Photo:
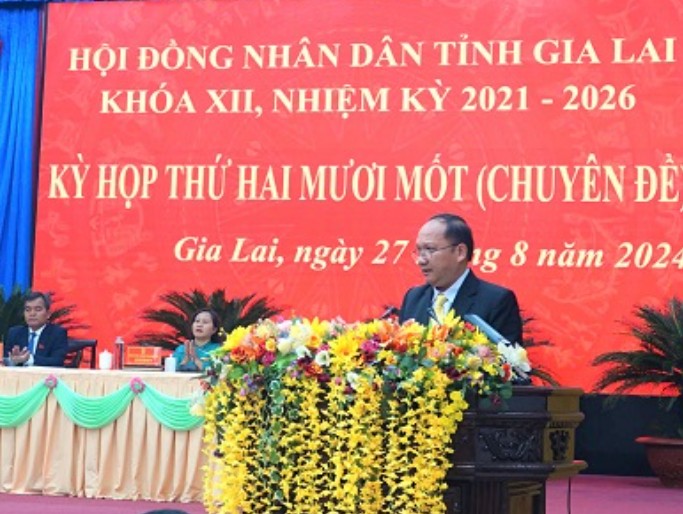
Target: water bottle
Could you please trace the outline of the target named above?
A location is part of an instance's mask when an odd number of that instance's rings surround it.
[[[122,370],[124,366],[124,340],[122,336],[117,336],[115,341],[116,357],[115,355],[116,365],[116,369]]]

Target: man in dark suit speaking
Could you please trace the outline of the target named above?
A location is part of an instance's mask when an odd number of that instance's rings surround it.
[[[24,303],[24,316],[27,326],[14,326],[9,329],[5,349],[5,362],[10,366],[52,366],[59,367],[63,366],[67,350],[67,331],[59,325],[48,323],[50,312],[51,301],[48,295],[40,292],[31,292],[26,297]]]
[[[437,320],[446,312],[453,309],[456,315],[476,314],[495,329],[510,342],[522,343],[522,322],[516,295],[510,290],[495,284],[478,279],[469,267],[474,248],[474,243],[471,229],[462,217],[451,214],[438,214],[429,219],[421,228],[417,237],[414,257],[426,280],[426,284],[412,288],[405,294],[399,316],[401,322],[411,319],[426,325],[433,319]]]

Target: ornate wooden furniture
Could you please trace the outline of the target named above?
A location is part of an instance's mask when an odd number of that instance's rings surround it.
[[[453,465],[447,477],[448,489],[445,494],[448,514],[545,514],[545,488],[547,479],[555,477],[571,477],[587,466],[584,461],[574,461],[575,430],[584,417],[579,408],[580,389],[527,386],[515,386],[512,398],[503,406],[487,406],[475,399],[466,413],[454,439]]]

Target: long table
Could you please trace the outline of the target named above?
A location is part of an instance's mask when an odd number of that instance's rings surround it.
[[[206,460],[202,452],[203,427],[182,431],[172,430],[160,424],[138,398],[134,399],[119,418],[100,429],[88,429],[75,425],[62,410],[53,393],[48,395],[46,401],[28,421],[14,428],[0,428],[0,491],[25,494],[68,495],[93,498],[140,499],[159,501],[202,501],[202,480],[201,469]],[[160,392],[172,397],[189,398],[200,387],[192,375],[146,371],[110,371],[32,367],[28,368],[0,368],[0,396],[13,396],[23,393],[52,374],[75,392],[88,397],[99,397],[115,392],[137,377]]]

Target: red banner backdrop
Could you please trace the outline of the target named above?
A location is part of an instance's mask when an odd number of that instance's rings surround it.
[[[533,354],[564,383],[591,388],[597,372],[589,366],[596,353],[632,344],[620,324],[638,303],[659,304],[683,288],[683,172],[681,167],[683,103],[680,30],[683,18],[679,2],[636,3],[624,0],[602,2],[434,1],[410,2],[349,0],[251,1],[223,2],[138,2],[51,4],[49,12],[34,286],[59,291],[92,327],[90,334],[108,346],[118,334],[130,341],[142,325],[138,315],[165,291],[226,288],[231,296],[255,293],[301,315],[352,320],[378,316],[386,304],[399,305],[405,290],[422,279],[409,254],[418,228],[430,216],[443,210],[463,215],[473,227],[478,250],[472,267],[479,276],[513,288],[539,339],[549,339],[554,346]]]

